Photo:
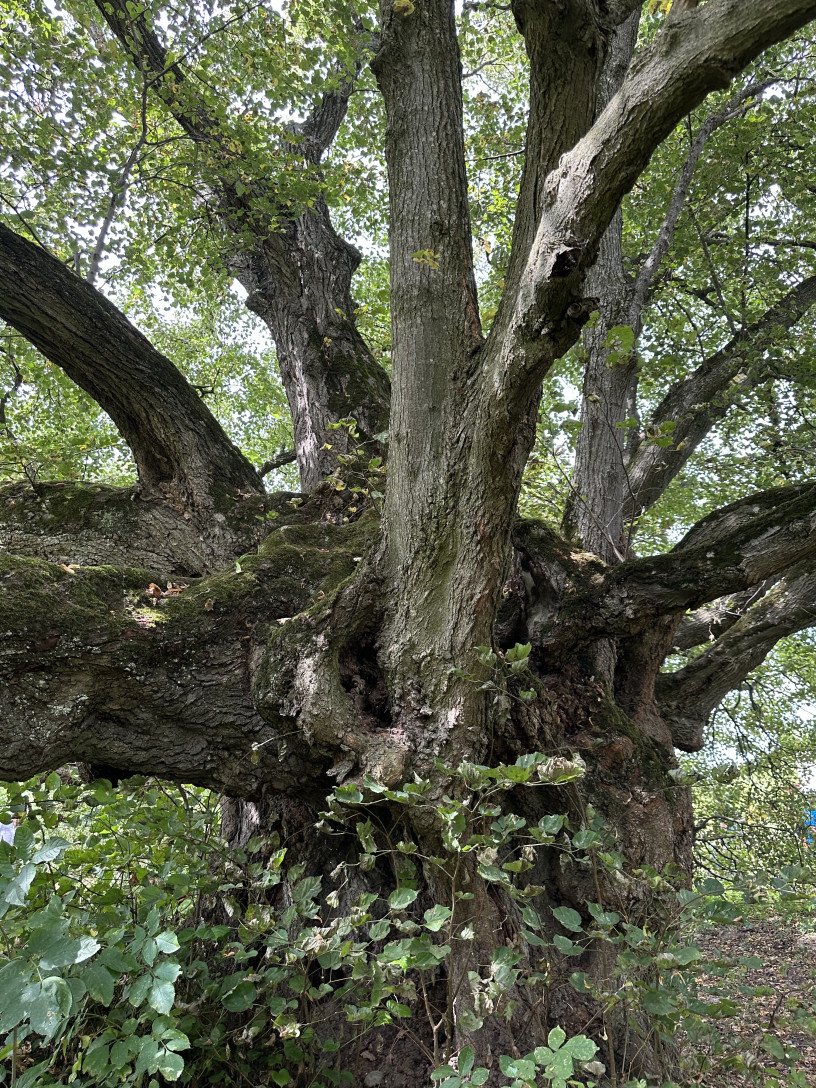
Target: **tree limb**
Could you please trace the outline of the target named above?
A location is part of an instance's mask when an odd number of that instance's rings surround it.
[[[702,746],[704,728],[711,713],[729,691],[734,690],[765,658],[782,638],[816,625],[816,562],[810,557],[791,568],[764,596],[723,632],[711,646],[680,671],[659,676],[657,690],[658,704],[671,729],[675,745],[694,752]]]
[[[584,621],[587,630],[599,630],[609,634],[633,634],[643,630],[656,618],[699,607],[705,603],[759,585],[816,556],[816,482],[762,491],[718,510],[699,522],[674,549],[663,555],[630,561],[592,578],[592,605],[587,605],[589,619]]]
[[[727,392],[738,374],[745,373],[738,387],[740,395],[771,375],[763,354],[778,338],[780,330],[791,330],[816,302],[816,274],[801,281],[759,319],[741,330],[719,351],[707,359],[689,376],[673,386],[651,417],[650,428],[658,430],[670,421],[676,425],[672,433],[672,446],[667,448],[643,441],[629,467],[631,490],[625,513],[628,519],[634,518],[657,501],[717,421],[727,414],[732,402]]]
[[[112,303],[89,284],[82,281],[51,255],[0,224],[0,315],[94,399],[109,414],[133,452],[142,486],[184,505],[209,509],[221,498],[240,490],[261,493],[263,488],[257,472],[229,440],[210,411],[174,365],[148,342]]]
[[[285,510],[288,496],[243,495],[223,513],[211,513],[202,520],[161,499],[140,493],[140,489],[85,483],[38,483],[34,486],[27,483],[0,485],[0,552],[23,555],[64,565],[97,566],[138,566],[155,571],[155,579],[163,585],[168,578],[199,576],[217,570],[256,545],[261,536],[267,512]]]
[[[628,488],[625,457],[630,434],[620,425],[636,413],[637,359],[635,350],[613,357],[609,345],[616,343],[612,330],[629,323],[632,286],[623,262],[623,213],[619,207],[599,244],[596,260],[587,273],[586,290],[599,301],[599,319],[585,334],[584,342],[587,352],[582,391],[581,420],[572,475],[572,487],[566,505],[563,523],[566,535],[610,563],[624,560],[628,549],[622,513]],[[636,16],[617,29],[609,43],[608,54],[600,78],[599,105],[606,106],[620,88],[631,63],[637,40],[638,20]],[[635,341],[640,331],[639,318],[633,328]]]
[[[641,10],[645,0],[612,0],[608,5],[609,12],[608,19],[611,25],[615,26],[620,25],[636,12]]]
[[[548,202],[546,180],[562,158],[586,133],[595,117],[600,74],[606,66],[607,38],[612,28],[601,21],[597,7],[591,0],[581,0],[568,4],[537,3],[532,0],[515,0],[512,7],[517,27],[524,38],[529,64],[529,104],[525,140],[523,171],[513,219],[513,235],[506,278],[507,286],[497,320],[501,322],[502,314],[522,278],[540,219]],[[619,86],[626,69],[617,73]],[[631,33],[637,35],[636,19]]]
[[[685,651],[700,645],[713,642],[740,620],[748,608],[762,598],[778,579],[772,579],[739,593],[720,598],[685,616],[674,633],[672,644],[672,650]]]
[[[134,15],[125,0],[97,0],[97,7],[137,68],[150,76],[150,85],[187,135],[207,153],[209,170],[217,179],[210,192],[221,224],[240,241],[229,246],[225,262],[247,291],[247,305],[267,324],[275,341],[282,379],[293,418],[294,437],[303,491],[313,491],[337,465],[337,458],[351,443],[349,429],[332,429],[338,421],[353,418],[362,441],[369,443],[388,427],[389,382],[356,328],[350,283],[361,259],[359,252],[335,232],[324,197],[319,193],[311,208],[294,209],[281,200],[268,179],[255,178],[240,190],[235,184],[241,153],[233,137],[226,138],[202,102],[180,61],[168,64],[167,50],[143,12]],[[325,94],[304,122],[291,126],[298,138],[296,153],[316,168],[344,118],[353,81],[346,77],[335,91]]]
[[[271,472],[281,467],[295,462],[297,458],[295,450],[283,450],[263,463],[259,470],[259,474],[262,478],[267,476]]]
[[[122,773],[152,774],[223,790],[236,797],[257,797],[265,788],[321,801],[329,784],[324,774],[342,751],[382,760],[390,742],[381,730],[365,730],[338,664],[348,643],[371,625],[371,599],[358,608],[354,575],[370,542],[371,519],[346,525],[314,524],[306,508],[281,514],[272,533],[251,554],[242,556],[231,569],[203,579],[185,579],[165,588],[156,570],[60,565],[0,553],[0,609],[4,618],[0,659],[0,780],[18,780],[73,760],[106,765]],[[326,633],[339,599],[349,602],[335,628]]]
[[[800,28],[816,16],[816,0],[720,0],[667,21],[654,43],[636,58],[622,87],[587,133],[547,179],[547,202],[527,264],[513,300],[512,314],[497,322],[493,332],[503,347],[497,353],[496,382],[509,396],[521,383],[538,382],[549,366],[574,342],[588,310],[579,298],[585,269],[593,262],[600,238],[621,200],[675,124],[713,90],[723,88],[762,51]]]
[[[4,619],[3,653],[0,665],[0,780],[17,780],[74,761],[105,764],[127,773],[153,774],[201,784],[242,796],[258,788],[260,773],[269,774],[268,754],[256,768],[251,759],[253,742],[266,740],[270,733],[246,696],[248,671],[246,627],[230,623],[215,603],[209,613],[201,600],[186,603],[187,618],[181,595],[161,611],[145,594],[155,575],[138,569],[82,568],[72,571],[28,558],[0,556],[0,595]]]

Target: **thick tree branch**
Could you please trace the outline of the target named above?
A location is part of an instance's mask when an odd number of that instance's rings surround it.
[[[373,65],[385,103],[387,117],[386,152],[390,194],[389,213],[393,387],[386,521],[395,564],[411,561],[417,527],[436,518],[444,489],[460,467],[461,449],[449,442],[449,419],[465,411],[464,390],[482,339],[474,276],[464,146],[460,56],[452,0],[427,0],[418,12],[404,16],[387,0],[381,5],[382,45]]]
[[[643,7],[645,0],[612,0],[608,5],[609,12],[608,17],[609,22],[614,26],[620,25],[636,12],[639,12]]]
[[[608,28],[602,23],[595,3],[590,0],[580,0],[567,4],[540,3],[535,0],[515,0],[512,7],[517,26],[523,36],[529,61],[529,106],[525,140],[524,167],[514,215],[511,254],[506,277],[509,298],[522,276],[542,213],[548,202],[546,179],[557,166],[562,155],[569,151],[586,133],[595,117],[600,72],[604,66]],[[618,86],[626,69],[618,74]]]
[[[586,311],[580,300],[580,287],[587,267],[593,262],[599,241],[621,200],[647,164],[654,150],[679,120],[715,89],[723,88],[764,49],[790,35],[816,16],[816,0],[720,0],[669,19],[653,44],[635,59],[622,87],[583,139],[566,155],[547,180],[547,201],[526,268],[513,301],[513,313],[496,322],[494,333],[504,345],[498,356],[497,386],[509,394],[521,384],[536,381],[575,339]]]
[[[754,587],[800,563],[816,561],[816,483],[810,483],[760,492],[720,509],[697,524],[675,548],[663,555],[631,561],[593,578],[589,593],[593,599],[585,624],[589,630],[597,629],[612,635],[641,632],[656,618],[699,607],[709,601]]]
[[[745,111],[748,102],[771,82],[748,84],[720,110],[710,113],[691,145],[655,241],[633,282],[625,270],[622,253],[622,215],[619,207],[600,244],[597,259],[587,275],[585,289],[599,300],[600,318],[585,337],[589,357],[585,368],[581,417],[582,422],[573,473],[573,486],[565,513],[564,528],[567,535],[609,562],[622,562],[630,547],[632,521],[626,517],[633,496],[628,464],[638,445],[638,367],[637,346],[642,329],[644,306],[659,269],[669,249],[690,188],[698,160],[709,138],[718,128]],[[600,104],[605,107],[620,88],[629,68],[637,37],[637,16],[617,29],[611,40],[601,82]],[[634,335],[632,348],[624,359],[610,330],[627,325]]]
[[[261,773],[269,775],[268,756],[256,767],[251,760],[253,743],[270,735],[247,696],[248,671],[246,626],[229,622],[215,604],[206,612],[203,602],[170,601],[164,612],[145,595],[156,574],[134,569],[82,568],[71,571],[35,560],[0,556],[0,596],[3,612],[3,652],[0,667],[0,779],[17,780],[74,761],[105,764],[126,773],[156,774],[176,780],[195,782],[242,796],[257,790]]]
[[[139,489],[80,483],[21,483],[0,486],[0,551],[67,565],[94,566],[137,566],[154,571],[161,585],[169,578],[190,577],[213,572],[256,545],[263,532],[264,520],[269,511],[286,511],[289,495],[243,495],[223,513],[208,513],[205,523],[162,499],[140,494]]]
[[[283,450],[264,462],[259,469],[259,475],[264,478],[271,472],[286,465],[294,463],[297,458],[295,450]]]
[[[678,672],[661,675],[656,691],[661,712],[670,725],[675,746],[694,751],[702,747],[704,728],[711,713],[729,691],[734,690],[765,658],[782,638],[816,625],[816,562],[811,557],[793,567],[765,595],[719,636],[712,646]]]
[[[684,651],[714,641],[738,622],[749,607],[761,599],[775,583],[779,579],[771,579],[757,586],[752,587],[742,592],[718,599],[700,608],[684,617],[674,634],[672,642],[672,650]]]
[[[293,419],[294,436],[303,491],[312,491],[337,466],[337,457],[350,446],[349,429],[331,429],[340,420],[354,418],[363,442],[369,442],[388,427],[389,383],[356,328],[350,281],[361,260],[358,251],[335,233],[324,198],[318,194],[311,208],[297,209],[287,206],[267,180],[254,177],[250,185],[235,186],[242,158],[233,133],[225,134],[206,108],[181,63],[167,64],[167,51],[143,12],[134,15],[125,0],[99,0],[97,6],[131,59],[188,136],[198,144],[204,155],[209,175],[217,178],[212,193],[215,209],[224,228],[240,240],[227,246],[226,264],[247,290],[247,305],[267,324],[275,341],[281,374]],[[319,182],[318,164],[345,117],[352,82],[347,77],[336,90],[325,94],[304,122],[292,127],[299,141],[288,149],[312,164]]]
[[[185,505],[208,509],[240,490],[260,493],[264,489],[256,471],[229,440],[212,414],[179,371],[99,292],[73,274],[53,256],[0,224],[0,317],[28,339],[44,356],[57,365],[108,413],[131,448],[143,487]]]
[[[710,357],[687,378],[674,385],[652,415],[649,427],[660,430],[667,423],[674,423],[672,447],[666,448],[643,441],[629,468],[631,492],[626,505],[626,517],[631,519],[652,506],[659,498],[718,420],[726,415],[733,402],[730,390],[743,395],[752,387],[773,374],[763,354],[779,337],[781,331],[793,328],[816,302],[816,276],[809,276],[791,289],[786,296],[752,324],[742,329],[719,351]],[[732,385],[739,374],[742,379],[736,388]]]
[[[331,652],[315,674],[310,669],[329,643],[323,631],[339,588],[350,585],[371,531],[364,519],[352,525],[311,524],[309,512],[288,510],[265,541],[225,572],[164,587],[157,569],[71,566],[0,554],[0,609],[4,618],[0,662],[0,779],[15,780],[73,761],[104,764],[124,773],[145,773],[206,785],[238,797],[257,796],[266,786],[302,798],[313,788],[315,800],[323,800],[328,784],[324,774],[344,744],[361,753],[382,743],[382,734],[362,737],[352,701],[341,681],[337,661],[347,638],[359,637],[347,613],[332,635]],[[355,723],[344,741],[341,710]]]
[[[623,217],[620,207],[600,242],[597,258],[587,275],[586,286],[590,295],[599,299],[600,318],[584,337],[588,356],[583,379],[581,424],[572,476],[573,484],[564,517],[565,534],[609,562],[621,562],[628,550],[622,515],[624,497],[627,493],[626,462],[627,433],[620,424],[634,415],[637,383],[637,356],[633,349],[626,358],[612,357],[615,342],[610,330],[629,323],[632,286],[623,263]],[[599,106],[604,108],[619,90],[631,63],[638,35],[638,15],[620,26],[612,36],[600,81]]]

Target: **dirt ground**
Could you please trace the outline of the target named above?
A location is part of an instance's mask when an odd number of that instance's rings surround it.
[[[762,966],[748,964],[728,972],[726,979],[708,977],[703,980],[704,992],[712,996],[725,993],[736,1005],[735,1013],[719,1021],[719,1032],[725,1055],[712,1058],[713,1068],[693,1083],[710,1088],[774,1087],[791,1085],[816,1088],[816,926],[812,920],[801,925],[784,919],[750,920],[730,927],[720,927],[696,941],[708,960],[756,957]],[[790,1053],[786,1061],[779,1046]]]

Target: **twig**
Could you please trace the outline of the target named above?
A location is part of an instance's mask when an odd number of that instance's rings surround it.
[[[272,458],[263,463],[258,471],[260,476],[264,477],[274,470],[296,461],[296,454],[295,450],[285,450],[279,452]]]

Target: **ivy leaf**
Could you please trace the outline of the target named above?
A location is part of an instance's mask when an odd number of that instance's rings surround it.
[[[175,988],[172,982],[160,979],[155,979],[150,989],[148,997],[148,1004],[158,1013],[162,1015],[168,1014],[172,1008],[175,998]]]
[[[560,953],[567,956],[578,956],[582,955],[584,951],[583,947],[577,944],[571,940],[559,934],[554,936],[553,943]]]
[[[407,888],[399,888],[392,892],[388,899],[389,907],[396,912],[404,909],[415,901],[418,895],[418,890]]]
[[[438,932],[450,918],[452,914],[451,909],[441,904],[424,911],[424,925],[432,932]]]
[[[583,922],[579,912],[569,907],[563,906],[552,909],[552,913],[562,926],[574,932],[581,932],[583,928]]]
[[[161,1073],[164,1078],[169,1081],[174,1081],[178,1080],[184,1069],[184,1058],[179,1054],[169,1050],[165,1050],[158,1054],[157,1067],[157,1072]]]
[[[33,1031],[42,1036],[44,1041],[50,1040],[57,1032],[61,1024],[69,1015],[72,1005],[72,997],[70,988],[65,980],[58,976],[51,976],[44,979],[39,986],[39,990],[28,1008],[28,1020]]]
[[[232,982],[227,979],[228,986],[222,989],[221,1002],[228,1011],[235,1012],[243,1012],[253,1006],[257,996],[257,991],[255,985],[242,976],[231,976]]]

